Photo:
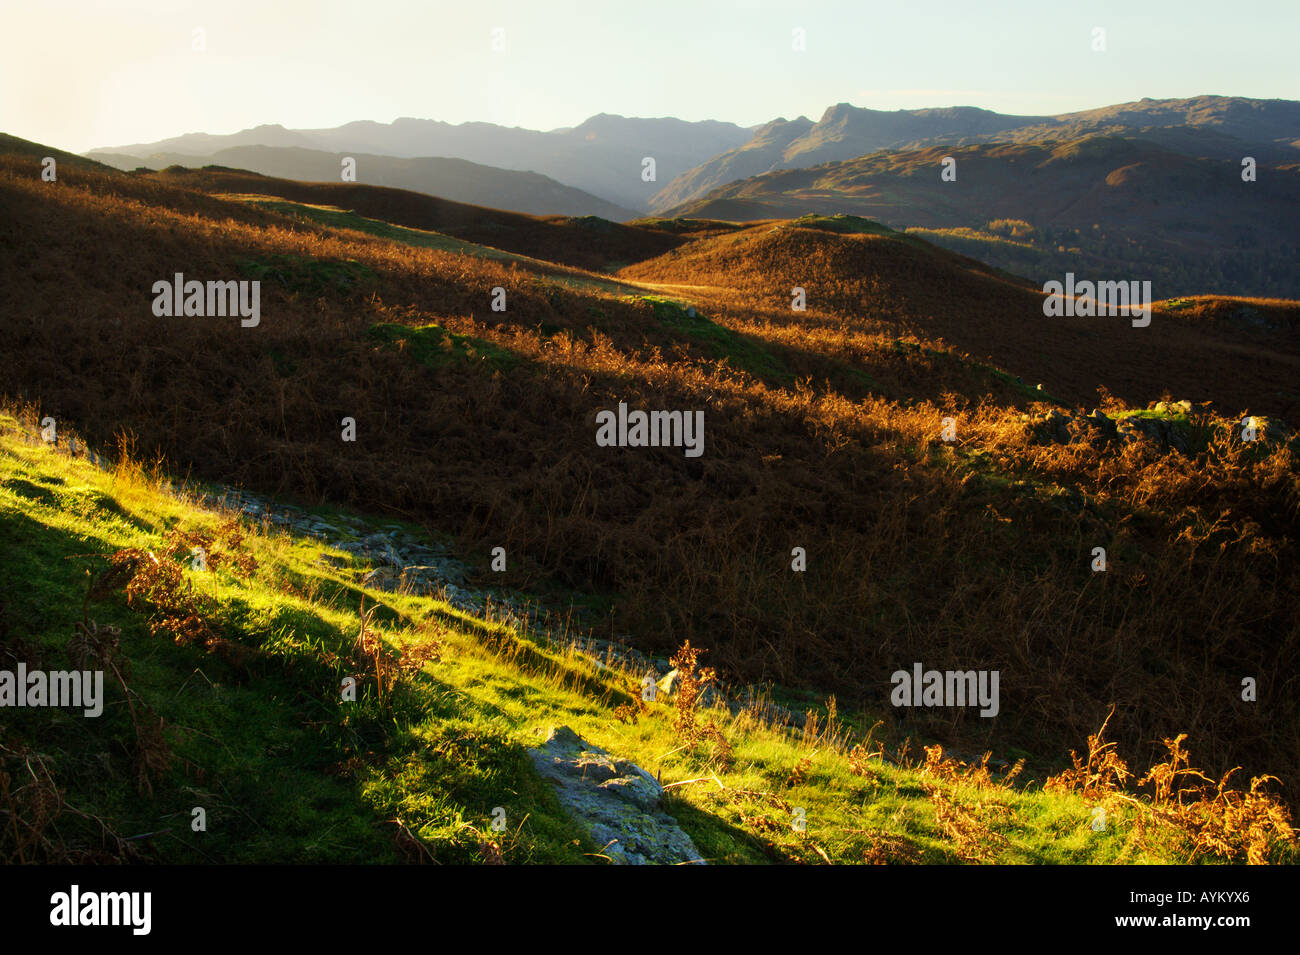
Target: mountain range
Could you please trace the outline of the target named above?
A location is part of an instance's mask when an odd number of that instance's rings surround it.
[[[1088,135],[1139,136],[1191,155],[1225,159],[1249,154],[1265,160],[1300,159],[1300,102],[1206,95],[1179,100],[1144,100],[1054,116],[1015,116],[972,107],[879,111],[841,103],[828,108],[819,120],[778,118],[752,129],[717,121],[688,122],[671,118],[647,119],[598,114],[577,126],[545,132],[478,122],[454,124],[425,119],[401,118],[389,123],[358,121],[327,129],[288,129],[279,124],[259,126],[228,135],[193,133],[153,142],[90,150],[87,155],[119,167],[114,154],[137,160],[160,154],[203,158],[239,146],[289,147],[352,154],[357,152],[405,158],[439,156],[547,176],[630,209],[664,211],[699,197],[721,184],[771,171],[859,157],[879,150],[917,148],[927,145],[1074,140]],[[647,155],[656,159],[656,181],[641,180],[642,161]]]
[[[1293,267],[1300,250],[1295,222],[1300,206],[1300,161],[1259,163],[1255,181],[1243,181],[1238,161],[1194,157],[1145,139],[1095,135],[1061,142],[993,143],[887,151],[807,168],[784,169],[722,185],[702,197],[667,211],[667,216],[748,221],[816,215],[850,214],[877,220],[1041,283],[1070,271],[1096,279],[1139,271],[1166,295],[1191,294],[1209,289],[1291,297],[1300,296],[1300,279]],[[940,178],[945,159],[954,161],[955,180]]]
[[[971,107],[882,111],[837,104],[817,120],[780,118],[749,130],[733,123],[597,115],[574,127],[544,132],[489,124],[400,119],[391,123],[355,122],[331,129],[291,129],[271,124],[224,136],[192,133],[159,142],[92,151],[86,155],[122,169],[217,165],[292,180],[338,182],[342,156],[357,159],[357,182],[418,191],[456,202],[539,215],[590,216],[625,222],[651,212],[660,217],[734,220],[849,214],[871,218],[1039,282],[1071,270],[1096,277],[1136,270],[1170,295],[1206,292],[1272,296],[1300,296],[1300,282],[1291,266],[1300,250],[1295,223],[1300,216],[1300,102],[1200,95],[1189,99],[1140,101],[1054,116],[1014,116]],[[959,164],[955,181],[940,180],[940,164],[949,156]],[[1241,173],[1246,156],[1257,166],[1250,182]],[[646,157],[655,159],[653,180],[643,173]]]
[[[579,216],[592,215],[619,221],[635,217],[635,212],[538,173],[502,169],[457,158],[435,157],[408,158],[353,152],[348,154],[355,162],[357,180],[372,185],[403,188],[454,201],[533,214],[560,213]],[[201,158],[178,152],[155,152],[143,157],[117,153],[96,153],[93,158],[119,169],[158,168],[202,165],[245,170],[265,175],[312,181],[339,182],[344,154],[294,146],[243,145],[224,148]]]
[[[708,121],[691,123],[676,119],[646,119],[600,114],[575,127],[545,132],[478,122],[455,125],[434,120],[402,118],[388,124],[361,120],[330,129],[289,130],[279,125],[264,125],[229,135],[193,133],[153,143],[90,151],[88,155],[122,168],[124,164],[160,166],[173,162],[180,153],[193,162],[196,157],[215,157],[232,148],[256,146],[313,150],[352,155],[363,153],[405,158],[446,157],[512,170],[538,173],[604,198],[608,202],[634,210],[646,211],[661,182],[686,173],[720,153],[746,143],[752,132],[731,123]],[[554,202],[544,208],[511,207],[499,199],[494,205],[525,212],[610,215]],[[300,179],[311,178],[307,173],[261,168],[254,171]],[[642,179],[643,158],[655,158],[655,181]],[[446,198],[475,202],[471,196],[445,194]],[[391,181],[382,183],[424,190],[418,185]],[[327,178],[337,179],[337,161]],[[126,154],[128,160],[116,160],[112,154]],[[167,163],[153,158],[166,153]]]
[[[713,158],[667,184],[651,202],[659,213],[700,197],[726,182],[782,169],[805,168],[829,161],[852,159],[885,149],[914,149],[929,145],[1073,140],[1092,135],[1139,136],[1188,155],[1235,160],[1247,155],[1266,160],[1300,160],[1300,102],[1215,96],[1202,96],[1178,100],[1146,100],[1055,116],[1013,116],[970,107],[885,112],[859,108],[843,103],[830,107],[816,123],[802,116],[792,121],[777,119],[757,129],[751,141]]]

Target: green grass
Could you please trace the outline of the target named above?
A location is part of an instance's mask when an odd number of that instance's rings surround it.
[[[439,368],[457,360],[486,362],[494,368],[507,371],[523,363],[523,358],[486,340],[450,332],[436,324],[414,327],[391,323],[380,323],[370,327],[367,334],[371,340],[383,346],[399,348],[419,363],[431,368]]]
[[[467,242],[439,232],[406,227],[348,212],[331,206],[317,205],[263,197],[249,197],[242,199],[248,204],[298,218],[306,219],[332,228],[361,232],[408,245],[504,261],[525,262],[538,262],[527,257],[471,242]]]
[[[360,284],[376,279],[373,270],[361,263],[349,260],[345,261],[286,255],[273,255],[239,262],[240,273],[247,278],[281,286],[292,292],[319,295],[352,291]]]
[[[1188,425],[1188,416],[1180,411],[1160,411],[1153,409],[1128,409],[1110,413],[1109,417],[1115,420],[1127,418],[1136,418],[1158,420],[1165,420],[1184,425]]]
[[[175,758],[147,792],[139,792],[132,765],[133,731],[120,689],[110,687],[104,715],[96,721],[59,710],[15,710],[2,729],[44,755],[71,807],[104,820],[123,836],[152,834],[134,843],[152,859],[173,862],[398,862],[396,819],[442,862],[481,862],[486,840],[496,841],[507,863],[602,863],[598,850],[532,771],[526,752],[557,724],[673,783],[667,805],[709,860],[720,863],[860,861],[882,833],[901,839],[921,862],[960,862],[913,765],[874,760],[863,776],[853,773],[841,737],[870,728],[878,714],[857,713],[832,734],[800,737],[768,724],[752,711],[706,710],[735,751],[729,764],[714,762],[709,742],[682,748],[669,704],[653,702],[634,723],[616,720],[614,708],[635,701],[639,679],[573,647],[470,617],[435,597],[362,590],[359,580],[368,565],[321,542],[244,521],[243,549],[258,561],[252,576],[185,569],[190,587],[211,605],[209,620],[224,637],[262,654],[243,674],[207,652],[149,633],[147,607],[130,607],[120,592],[88,604],[88,618],[120,628],[133,690],[167,721]],[[15,419],[0,415],[0,573],[9,584],[0,618],[0,634],[22,635],[38,644],[51,669],[67,666],[63,649],[81,615],[88,574],[118,548],[156,549],[172,527],[212,531],[232,517],[132,467],[106,472],[18,438]],[[1001,862],[1088,863],[1181,861],[1172,847],[1138,848],[1131,839],[1131,818],[1116,809],[1105,832],[1092,832],[1087,801],[1018,783],[1013,788],[976,789],[966,783],[940,783],[941,791],[985,820],[1000,839],[994,857]],[[358,631],[363,595],[385,642],[396,647],[438,639],[442,654],[381,703],[366,680],[356,702],[342,702],[337,691]],[[54,823],[70,845],[95,846],[99,827],[69,812]],[[814,696],[775,690],[771,696],[826,715]],[[207,809],[208,831],[190,831],[191,809]],[[787,807],[804,809],[807,832],[795,832]],[[506,809],[506,832],[490,831],[492,810]],[[442,350],[437,331],[425,334],[414,347]]]
[[[890,235],[903,239],[904,233],[897,232],[877,221],[854,215],[841,214],[830,216],[807,214],[791,221],[791,225],[847,234],[859,234]]]
[[[672,298],[656,295],[633,295],[630,300],[650,303],[657,320],[670,328],[684,333],[696,342],[706,347],[717,361],[726,359],[733,367],[747,371],[755,376],[788,380],[794,375],[768,350],[751,338],[714,323],[694,307]]]

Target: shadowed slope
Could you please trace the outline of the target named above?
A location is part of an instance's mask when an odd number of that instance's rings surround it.
[[[895,334],[948,344],[1044,386],[1051,394],[1079,403],[1094,401],[1098,384],[1131,403],[1145,403],[1167,392],[1270,414],[1293,415],[1299,408],[1300,357],[1297,353],[1297,306],[1278,302],[1274,327],[1216,326],[1184,317],[1176,310],[1155,313],[1148,327],[1134,328],[1129,317],[1045,317],[1042,292],[976,262],[871,223],[871,234],[832,231],[837,220],[816,219],[760,223],[736,235],[704,239],[621,271],[628,279],[717,287],[721,300],[739,308],[741,303],[785,313],[790,323],[836,321],[876,328],[891,326]],[[808,313],[790,312],[791,289],[806,289]]]
[[[602,270],[614,264],[619,266],[657,255],[681,243],[679,239],[660,231],[625,225],[594,217],[542,217],[466,204],[403,189],[360,184],[299,182],[230,169],[173,167],[147,176],[183,188],[212,193],[238,193],[277,196],[303,203],[326,204],[399,225],[434,231],[516,253],[586,269]]]

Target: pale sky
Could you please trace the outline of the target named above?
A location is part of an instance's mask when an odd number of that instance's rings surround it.
[[[152,141],[189,132],[229,133],[267,122],[314,129],[362,119],[386,122],[402,116],[550,129],[577,124],[595,113],[725,120],[748,126],[803,114],[815,119],[836,102],[881,109],[970,105],[1017,114],[1052,114],[1141,99],[1216,94],[1299,100],[1300,0],[1253,0],[1244,4],[1194,0],[843,0],[460,0],[322,0],[262,0],[93,2],[89,0],[0,0],[0,131],[71,151]],[[1105,52],[1092,51],[1095,27],[1105,30]],[[805,31],[806,52],[792,50],[794,29]],[[504,29],[505,50],[493,51],[493,28]]]

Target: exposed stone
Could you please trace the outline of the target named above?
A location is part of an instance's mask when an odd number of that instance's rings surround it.
[[[1117,433],[1116,423],[1103,412],[1099,409],[1094,409],[1086,418],[1088,423],[1107,437],[1114,437]]]
[[[1175,416],[1191,414],[1197,408],[1189,401],[1173,402],[1153,402],[1150,410],[1169,417],[1160,417],[1130,414],[1113,418],[1096,408],[1086,415],[1064,412],[1056,408],[1044,415],[1035,416],[1025,415],[1021,419],[1036,433],[1038,441],[1066,444],[1076,441],[1089,441],[1096,445],[1118,441],[1124,443],[1153,442],[1161,448],[1186,454],[1191,452],[1187,438]]]
[[[528,753],[539,774],[554,785],[559,801],[572,816],[587,829],[600,851],[615,864],[676,864],[685,862],[704,863],[692,840],[662,808],[662,787],[649,773],[629,761],[619,759],[579,738],[569,727],[553,727],[545,743]]]
[[[372,569],[364,574],[361,579],[362,586],[384,592],[395,592],[401,587],[401,577],[391,569],[386,567]]]
[[[441,566],[408,566],[402,569],[401,576],[402,580],[413,592],[423,594],[432,594],[442,589],[445,584],[448,593],[455,595],[456,588],[448,582],[447,577]]]

